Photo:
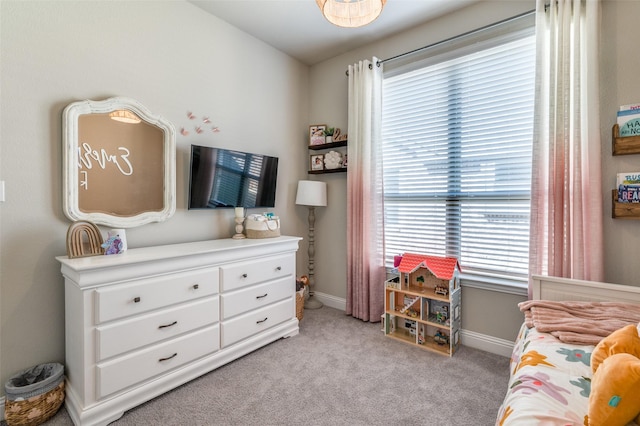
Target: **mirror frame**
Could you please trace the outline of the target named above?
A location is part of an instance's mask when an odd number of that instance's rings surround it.
[[[169,218],[175,213],[176,205],[176,133],[173,125],[161,116],[152,114],[149,110],[135,100],[122,97],[114,97],[99,101],[87,100],[71,103],[63,110],[63,209],[66,216],[73,221],[85,220],[98,224],[118,228],[128,228],[138,226],[152,222],[161,222]],[[130,110],[145,122],[162,130],[164,136],[163,157],[163,208],[159,211],[144,211],[134,216],[123,216],[107,214],[103,212],[88,212],[80,210],[79,201],[79,175],[78,160],[79,144],[78,137],[79,133],[78,124],[80,116],[86,114],[103,114],[112,112],[121,109]]]

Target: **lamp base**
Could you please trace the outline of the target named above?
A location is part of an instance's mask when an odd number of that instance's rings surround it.
[[[308,299],[304,301],[304,308],[307,309],[319,309],[323,307],[323,303],[318,300],[314,295],[310,295]]]
[[[236,216],[235,219],[236,224],[235,229],[236,233],[231,237],[234,239],[245,239],[246,237],[243,233],[243,229],[244,217],[240,216]]]

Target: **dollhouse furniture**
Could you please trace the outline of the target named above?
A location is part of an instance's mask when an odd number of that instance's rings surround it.
[[[614,382],[604,377],[604,382],[596,381],[592,372],[593,356],[599,349],[593,344],[567,343],[567,338],[553,331],[541,331],[542,325],[530,328],[524,323],[516,340],[510,364],[510,377],[507,392],[497,415],[496,425],[553,424],[566,424],[583,425],[590,409],[590,394],[601,391],[603,383],[608,385]],[[621,302],[634,308],[623,309],[622,317],[637,326],[638,322],[631,313],[640,302],[640,287],[533,275],[533,301],[524,302],[527,306],[537,301],[543,306],[555,301],[580,302]],[[608,396],[602,405],[597,400],[592,403],[591,414],[611,408],[608,403],[616,402]],[[582,343],[588,339],[579,333],[569,339]],[[595,320],[592,325],[586,323],[583,328],[592,330],[600,326]],[[594,422],[592,418],[589,424],[619,424],[614,422]],[[607,307],[597,306],[598,311],[606,315]],[[601,365],[595,373],[601,375]],[[632,375],[625,375],[627,381]]]
[[[58,257],[65,281],[66,381],[66,408],[75,425],[105,425],[121,417],[125,411],[278,339],[296,335],[298,331],[295,297],[295,256],[300,238],[283,236],[269,239],[226,239],[133,249],[117,255],[74,258]]]
[[[419,254],[405,253],[398,267],[399,276],[385,282],[385,312],[383,316],[384,325],[383,329],[386,336],[428,350],[445,355],[452,356],[460,345],[460,325],[461,293],[459,276],[460,268],[456,258],[431,256]]]

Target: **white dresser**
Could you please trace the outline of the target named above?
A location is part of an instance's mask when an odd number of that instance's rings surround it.
[[[226,239],[134,249],[118,255],[77,258],[58,257],[65,280],[66,370],[66,407],[75,425],[104,425],[121,417],[125,411],[250,352],[280,338],[298,334],[298,321],[295,314],[295,256],[300,238],[283,236],[278,238],[237,240]]]

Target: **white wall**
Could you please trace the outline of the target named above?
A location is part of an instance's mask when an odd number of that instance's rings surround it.
[[[639,80],[640,58],[637,41],[640,37],[640,28],[637,21],[640,16],[640,2],[625,0],[605,0],[603,4],[600,71],[600,100],[602,159],[602,191],[604,203],[604,228],[605,280],[610,282],[633,285],[640,285],[640,264],[637,259],[640,252],[640,220],[611,219],[611,192],[615,187],[616,174],[620,172],[640,171],[640,155],[611,156],[612,145],[611,130],[616,121],[616,113],[620,105],[640,102],[640,84]]]
[[[184,1],[141,2],[85,1],[4,1],[0,2],[1,143],[0,179],[6,182],[6,201],[0,204],[0,289],[1,347],[0,384],[21,369],[43,362],[64,361],[64,293],[60,267],[53,257],[65,254],[65,235],[70,222],[62,213],[62,109],[77,100],[124,96],[136,99],[154,113],[164,116],[177,128],[194,125],[186,117],[187,111],[209,116],[222,132],[197,135],[192,128],[189,137],[177,136],[177,213],[167,221],[127,230],[129,248],[228,237],[233,233],[233,211],[186,211],[188,156],[190,143],[233,148],[278,156],[280,161],[275,211],[281,216],[284,234],[306,236],[306,209],[294,205],[297,180],[306,177],[306,146],[308,98],[308,67]],[[306,257],[298,255],[299,270],[306,265]]]
[[[635,260],[640,250],[640,221],[628,221],[611,218],[610,192],[614,189],[616,172],[640,170],[640,155],[611,157],[611,127],[615,122],[615,113],[619,105],[640,102],[640,88],[637,71],[640,67],[640,56],[635,54],[640,31],[636,21],[640,13],[640,2],[628,0],[602,0],[601,65],[600,73],[603,180],[602,188],[604,203],[604,221],[605,281],[639,286],[640,264]],[[482,2],[380,42],[374,43],[323,62],[312,67],[310,81],[310,123],[324,123],[346,129],[347,117],[347,79],[344,75],[348,65],[373,56],[383,59],[407,52],[519,14],[535,8],[534,0],[498,1]],[[316,232],[322,235],[316,240],[316,284],[318,292],[342,298],[346,298],[346,247],[343,242],[346,225],[346,177],[338,175],[326,175],[316,178],[327,181],[333,202],[317,215]],[[523,318],[516,304],[524,300],[524,296],[466,287],[463,291],[462,329],[512,341]]]

